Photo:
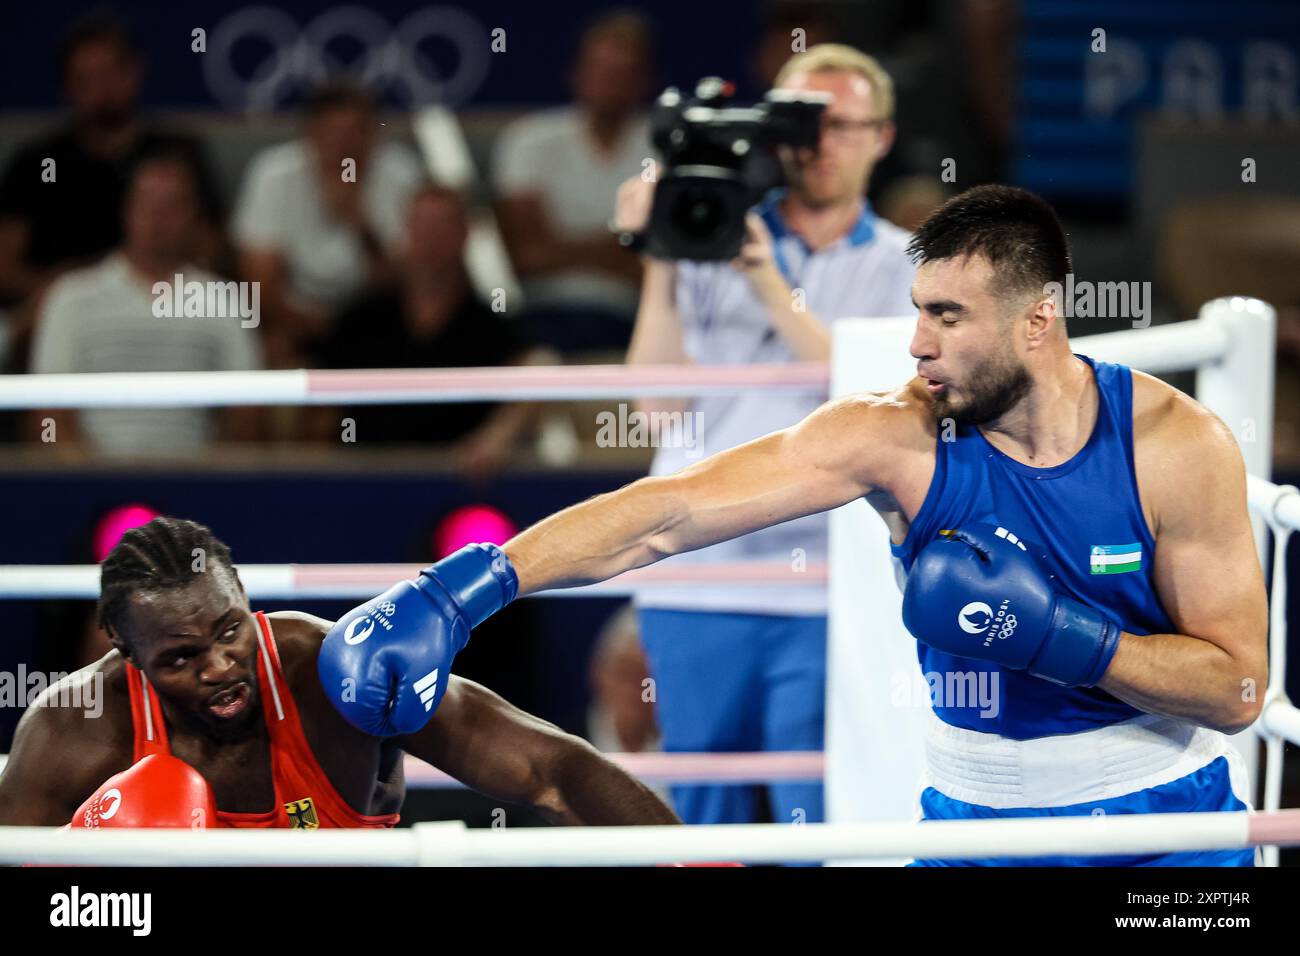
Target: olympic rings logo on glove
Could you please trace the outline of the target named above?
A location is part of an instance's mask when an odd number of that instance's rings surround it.
[[[314,86],[341,72],[355,74],[359,82],[377,92],[390,91],[407,104],[463,104],[477,94],[489,71],[490,43],[487,28],[474,16],[456,7],[441,6],[416,9],[394,27],[381,15],[362,6],[348,5],[325,10],[301,28],[288,13],[263,5],[237,9],[211,29],[207,51],[202,58],[202,72],[212,95],[226,107],[243,110],[268,110],[285,102],[298,89]],[[252,41],[271,46],[271,50],[247,76],[235,68],[235,46]],[[437,76],[438,65],[418,47],[433,38],[455,48],[455,69],[446,76]],[[341,39],[363,46],[363,53],[345,63],[329,47]]]

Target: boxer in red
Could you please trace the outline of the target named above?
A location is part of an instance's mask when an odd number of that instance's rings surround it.
[[[0,785],[0,825],[200,827],[392,827],[404,798],[403,753],[413,754],[493,798],[533,806],[553,823],[569,825],[666,824],[679,822],[664,802],[582,740],[515,708],[480,684],[444,674],[435,714],[421,730],[403,735],[373,736],[352,727],[325,696],[316,665],[322,641],[333,623],[299,612],[252,612],[227,547],[203,525],[163,516],[127,533],[102,564],[99,619],[116,649],[68,679],[90,681],[102,674],[104,707],[96,719],[79,709],[34,705],[21,720]]]

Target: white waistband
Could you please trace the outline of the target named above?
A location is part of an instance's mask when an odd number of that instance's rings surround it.
[[[1232,753],[1226,738],[1219,732],[1157,715],[1143,715],[1131,720],[1082,732],[1020,741],[947,725],[931,713],[926,740],[927,771],[925,784],[954,799],[998,809],[1065,806],[1108,799],[1171,782],[1196,771],[1219,756]]]

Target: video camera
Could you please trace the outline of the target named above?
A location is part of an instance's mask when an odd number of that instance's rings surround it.
[[[775,146],[816,148],[820,140],[821,116],[830,98],[828,94],[771,90],[762,102],[750,107],[729,106],[734,86],[716,77],[701,79],[692,99],[684,99],[676,88],[669,88],[658,98],[651,117],[653,143],[663,156],[663,171],[658,182],[643,246],[649,254],[663,259],[728,260],[738,255],[745,235],[745,214],[770,189],[785,181]]]

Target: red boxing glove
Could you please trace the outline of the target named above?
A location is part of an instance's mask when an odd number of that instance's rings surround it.
[[[216,825],[217,813],[213,791],[203,776],[182,760],[166,754],[153,754],[144,758],[126,770],[108,779],[76,812],[69,826],[72,830],[106,828],[203,828]]]

